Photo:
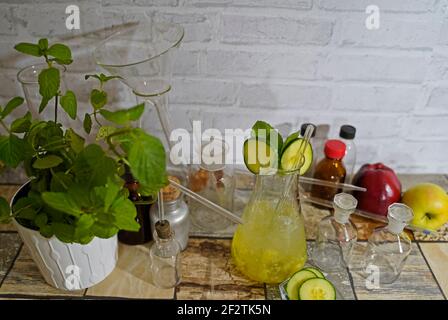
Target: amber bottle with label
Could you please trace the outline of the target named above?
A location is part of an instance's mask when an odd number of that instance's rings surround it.
[[[134,204],[136,208],[137,213],[136,220],[140,225],[140,229],[136,232],[126,231],[119,231],[118,236],[119,241],[125,244],[132,245],[137,245],[146,243],[152,240],[151,228],[150,221],[150,211],[152,199],[148,197],[143,197],[138,191],[139,186],[138,181],[135,180],[128,169],[124,177],[125,181],[125,186],[129,191],[129,198]]]
[[[325,145],[324,150],[325,158],[320,161],[317,165],[314,174],[314,178],[333,182],[342,183],[344,182],[346,175],[346,170],[342,160],[345,154],[346,146],[341,140],[328,140]],[[311,191],[311,196],[332,202],[335,195],[342,191],[335,188],[316,185],[313,185]]]

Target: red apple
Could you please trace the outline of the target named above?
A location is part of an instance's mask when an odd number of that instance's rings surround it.
[[[387,208],[393,203],[399,202],[401,198],[401,184],[397,176],[393,170],[381,163],[374,164],[367,164],[363,165],[354,177],[353,184],[367,189],[367,192],[353,192],[358,201],[358,209],[366,211],[380,215],[387,216]]]

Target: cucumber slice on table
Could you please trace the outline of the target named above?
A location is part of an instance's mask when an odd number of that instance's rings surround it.
[[[302,141],[305,141],[301,138],[297,138],[284,145],[280,161],[281,167],[283,170],[290,171],[297,170],[301,164],[299,157],[299,152]],[[313,151],[310,143],[308,143],[304,149],[304,162],[300,169],[300,175],[305,174],[311,166],[313,161]]]
[[[325,279],[319,278],[313,278],[303,282],[299,289],[299,300],[336,300],[336,291],[332,283]]]
[[[307,270],[313,272],[316,276],[316,277],[320,278],[325,279],[325,277],[323,273],[318,269],[313,267],[307,267],[302,270]]]
[[[302,270],[297,272],[291,277],[286,286],[286,290],[289,300],[299,300],[299,289],[304,282],[310,279],[315,278],[316,278],[316,274],[308,270]]]
[[[262,140],[254,138],[250,138],[244,142],[243,151],[244,159],[246,166],[252,173],[257,174],[262,173],[271,169],[276,169],[278,160],[277,151],[271,148],[269,144]]]

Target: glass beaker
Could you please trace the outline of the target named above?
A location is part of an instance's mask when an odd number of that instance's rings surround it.
[[[188,181],[189,189],[220,206],[233,212],[233,204],[235,183],[233,173],[233,167],[226,164],[226,156],[229,147],[225,141],[219,139],[215,139],[201,147],[200,156],[200,164],[193,164],[189,166],[189,172]],[[228,219],[220,215],[215,214],[202,204],[193,199],[189,199],[190,211],[190,216],[193,224],[205,232],[212,233],[227,228],[232,222]]]
[[[136,97],[138,102],[143,101],[155,107],[165,136],[169,145],[169,139],[172,129],[167,109],[168,105],[167,94],[171,89],[172,61],[173,49],[178,47],[184,35],[183,29],[180,25],[162,22],[156,22],[148,18],[141,21],[125,25],[122,29],[100,43],[94,51],[96,63],[114,75],[120,76],[122,81],[131,88]],[[142,117],[140,125],[144,128],[146,119]]]
[[[255,187],[242,216],[243,224],[238,226],[232,241],[232,255],[238,269],[247,276],[256,281],[268,283],[281,283],[304,265],[307,260],[307,249],[304,224],[299,202],[297,200],[298,170],[290,172],[278,172],[272,175],[257,175]],[[290,186],[285,198],[285,185]],[[278,204],[282,201],[282,206]],[[293,179],[292,183],[288,182]]]
[[[41,71],[48,68],[48,66],[45,62],[40,64],[36,64],[25,67],[17,73],[17,78],[22,87],[29,110],[35,119],[54,119],[54,98],[49,102],[47,106],[41,114],[39,114],[39,108],[42,98],[39,92],[38,76]],[[59,69],[60,73],[60,91],[64,93],[66,91],[65,74],[67,70],[65,66],[57,64],[53,64],[53,67]],[[69,127],[73,126],[72,120],[67,116],[65,112],[58,112],[58,119],[65,127]]]

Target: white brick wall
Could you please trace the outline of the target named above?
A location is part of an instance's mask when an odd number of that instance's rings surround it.
[[[170,95],[172,118],[175,126],[190,128],[189,119],[202,119],[205,127],[229,128],[248,127],[258,119],[267,120],[280,128],[284,133],[297,128],[305,121],[330,126],[330,136],[336,136],[341,124],[350,123],[358,128],[357,140],[360,163],[382,161],[401,172],[427,172],[448,173],[448,0],[80,0],[0,0],[0,103],[22,91],[14,78],[17,70],[35,60],[18,56],[12,48],[14,43],[46,36],[52,39],[72,34],[65,29],[65,7],[69,4],[79,4],[81,11],[81,30],[76,35],[138,19],[145,14],[184,25],[186,35],[174,63],[173,90]],[[68,83],[80,94],[88,92],[91,82],[84,82],[82,75],[96,68],[91,52],[98,39],[96,34],[70,40],[76,59],[67,76]],[[135,103],[133,96],[128,87],[118,84],[108,84],[113,102],[122,105]],[[367,30],[364,25],[366,5],[375,4],[381,9],[381,25],[379,30]],[[151,110],[146,124],[159,135],[161,128]],[[81,99],[81,109],[86,107],[86,98]]]

